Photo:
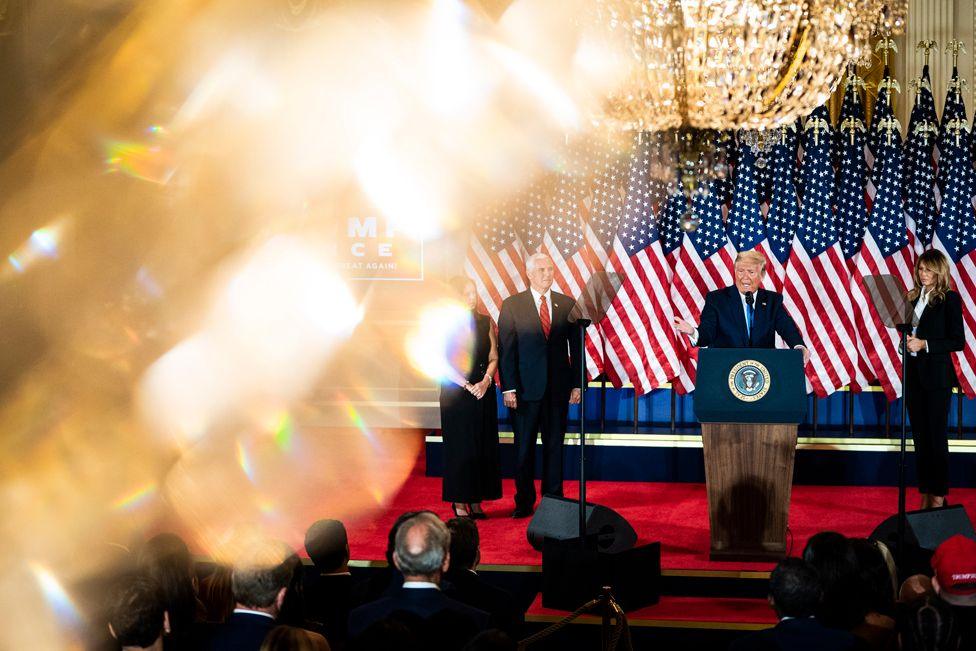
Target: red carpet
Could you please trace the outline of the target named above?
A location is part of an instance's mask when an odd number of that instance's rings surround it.
[[[641,542],[662,541],[662,567],[666,570],[770,570],[771,564],[714,562],[708,560],[709,537],[706,495],[704,484],[619,482],[587,482],[587,499],[615,509],[635,527]],[[852,487],[794,486],[789,521],[793,539],[793,554],[799,553],[808,538],[816,532],[829,529],[851,536],[866,536],[884,519],[897,509],[897,489],[892,487]],[[407,510],[431,509],[445,519],[452,517],[450,505],[441,501],[441,478],[425,476],[422,461],[383,513],[375,517],[348,523],[352,558],[356,560],[384,560],[388,530],[398,515]],[[529,546],[525,534],[529,519],[515,520],[510,518],[514,488],[511,479],[503,484],[504,499],[484,504],[490,519],[480,521],[482,563],[489,565],[541,565],[541,554]],[[949,500],[955,504],[964,504],[971,518],[976,514],[976,489],[954,489]],[[566,496],[578,496],[578,482],[566,482]],[[918,494],[910,488],[908,499],[909,509],[917,506]]]

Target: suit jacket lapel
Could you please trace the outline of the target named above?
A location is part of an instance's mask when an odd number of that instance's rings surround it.
[[[754,333],[762,333],[767,326],[769,305],[769,298],[767,290],[760,288],[755,295],[755,310],[753,324],[753,341],[758,340]]]

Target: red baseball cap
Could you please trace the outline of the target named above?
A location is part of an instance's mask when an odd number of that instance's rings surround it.
[[[961,535],[957,534],[944,541],[936,550],[931,560],[931,565],[942,591],[959,596],[976,594],[976,541]]]

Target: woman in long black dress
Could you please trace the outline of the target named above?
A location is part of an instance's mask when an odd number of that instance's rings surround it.
[[[489,318],[476,312],[477,295],[474,283],[468,278],[453,278],[451,284],[461,295],[471,310],[473,334],[471,369],[458,369],[464,374],[463,385],[447,380],[441,385],[440,404],[445,463],[442,499],[451,502],[456,517],[487,518],[481,506],[483,500],[501,499],[502,493],[499,460],[496,390],[493,377],[497,368],[498,358],[496,337]]]
[[[963,349],[965,342],[961,299],[958,293],[950,289],[950,271],[946,256],[937,250],[931,249],[918,256],[914,273],[914,287],[906,296],[914,307],[917,325],[907,342],[906,384],[907,406],[915,449],[919,490],[923,509],[944,506],[948,489],[949,456],[947,436],[947,420],[952,388],[958,384],[951,353]]]

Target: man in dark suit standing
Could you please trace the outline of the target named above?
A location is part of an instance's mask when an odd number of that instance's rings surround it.
[[[275,621],[283,603],[289,582],[295,569],[293,551],[284,543],[273,541],[261,541],[248,549],[245,558],[234,565],[232,572],[232,590],[236,606],[229,620],[217,628],[211,640],[210,647],[211,651],[258,651],[267,635],[275,625]]]
[[[699,347],[728,348],[775,348],[775,335],[779,334],[790,348],[802,349],[804,365],[810,357],[797,326],[784,307],[782,294],[760,288],[765,274],[765,258],[761,253],[752,250],[738,253],[734,267],[735,282],[733,286],[709,292],[706,296],[698,328],[679,318],[675,318],[675,328],[688,336],[692,344]]]
[[[729,646],[729,651],[819,651],[823,650],[840,651],[867,648],[852,633],[826,627],[817,620],[814,615],[822,595],[821,584],[816,570],[802,559],[786,558],[778,564],[771,574],[769,600],[779,619],[779,623],[775,627],[756,632],[737,639]]]
[[[393,562],[403,574],[404,584],[390,595],[356,608],[349,615],[348,630],[349,638],[354,639],[372,625],[396,613],[405,613],[423,620],[436,619],[443,634],[466,639],[454,639],[458,649],[478,632],[488,627],[489,616],[486,612],[470,607],[443,594],[440,588],[441,576],[447,571],[450,561],[449,549],[450,535],[446,526],[435,514],[423,512],[403,522],[397,532]]]
[[[563,446],[569,404],[578,404],[581,398],[580,371],[583,361],[579,358],[580,332],[577,326],[568,320],[576,301],[551,289],[554,277],[554,263],[546,254],[536,253],[528,258],[525,265],[531,289],[506,298],[502,305],[499,318],[500,370],[504,404],[511,410],[516,449],[516,491],[513,518],[532,516],[536,498],[534,479],[536,437],[541,428],[542,440],[542,494],[562,496],[563,462]]]

